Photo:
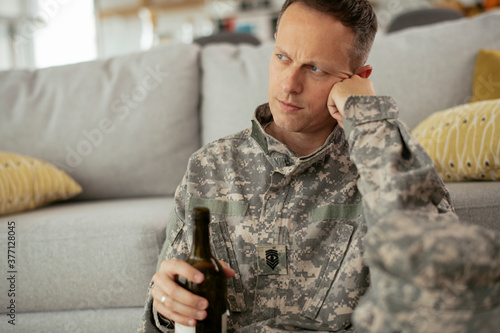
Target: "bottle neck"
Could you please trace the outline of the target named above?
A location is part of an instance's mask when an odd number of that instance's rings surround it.
[[[197,219],[199,220],[195,220],[193,232],[193,240],[192,251],[191,256],[197,257],[201,259],[210,259],[212,256],[210,244],[209,231],[209,225],[208,221]]]

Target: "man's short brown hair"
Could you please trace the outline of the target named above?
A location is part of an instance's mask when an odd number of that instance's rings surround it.
[[[374,11],[368,0],[286,0],[282,7],[278,18],[277,29],[282,15],[289,6],[294,3],[301,3],[315,10],[329,14],[336,18],[344,25],[352,29],[355,34],[355,38],[353,46],[349,51],[351,71],[355,72],[365,64],[372,46],[377,30],[377,19]]]

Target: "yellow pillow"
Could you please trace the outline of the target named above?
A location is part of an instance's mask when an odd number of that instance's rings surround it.
[[[476,60],[473,85],[473,95],[470,102],[474,102],[486,100],[499,99],[500,97],[500,50],[493,50],[481,49],[479,52]]]
[[[8,152],[0,152],[0,216],[33,209],[55,201],[68,199],[76,195],[82,191],[81,187],[69,176],[65,172],[42,160]]]
[[[444,181],[491,180],[500,180],[500,99],[496,100],[484,101],[461,105],[450,109],[434,113],[422,122],[413,130],[413,134],[434,161],[438,173]]]

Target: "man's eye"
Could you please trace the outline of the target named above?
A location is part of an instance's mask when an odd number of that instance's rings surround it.
[[[281,60],[285,61],[289,59],[285,56],[281,54],[277,54],[277,57]]]
[[[310,68],[313,72],[322,73],[324,72],[320,69],[314,66],[311,66]]]

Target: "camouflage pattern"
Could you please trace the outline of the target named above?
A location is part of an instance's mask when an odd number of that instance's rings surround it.
[[[212,245],[217,257],[230,265],[236,272],[235,278],[228,280],[228,300],[230,312],[227,329],[232,332],[286,332],[291,331],[352,332],[351,315],[369,286],[369,271],[363,260],[363,240],[367,231],[367,223],[373,226],[380,217],[395,209],[405,209],[408,205],[424,212],[442,213],[451,211],[446,189],[433,169],[432,162],[404,127],[397,120],[397,109],[391,99],[382,97],[351,97],[348,101],[344,121],[351,148],[342,129],[338,125],[321,148],[309,156],[299,157],[280,142],[265,133],[264,126],[273,120],[267,103],[257,108],[252,128],[208,144],[191,157],[187,172],[176,193],[176,208],[169,225],[160,260],[168,258],[184,258],[188,255],[191,244],[192,221],[191,210],[195,205],[206,205],[212,211],[211,236]],[[263,245],[286,247],[287,274],[259,274],[259,247]],[[158,332],[158,317],[151,308],[152,300],[149,294],[143,326],[139,332]],[[409,184],[414,189],[415,199],[405,195]],[[418,182],[430,183],[434,186],[431,192],[418,192],[429,189]],[[169,331],[161,326],[163,332]],[[392,179],[392,173],[398,174]]]
[[[417,211],[395,211],[370,228],[365,240],[366,252],[365,259],[371,270],[371,287],[355,311],[354,320],[357,332],[443,332],[448,333],[485,332],[496,332],[500,326],[500,232],[460,222],[450,214],[433,214]]]
[[[448,195],[441,181],[432,168],[432,161],[403,125],[397,121],[393,100],[389,98],[351,97],[346,105],[346,117],[351,120],[347,129],[352,158],[358,167],[360,175],[358,185],[363,197],[363,206],[369,229],[364,241],[365,251],[364,259],[370,268],[371,286],[354,312],[353,321],[357,332],[446,332],[495,332],[500,326],[500,232],[460,222],[448,204]],[[379,112],[385,110],[389,116],[386,122],[376,122]],[[365,105],[361,111],[358,107],[359,103]],[[376,136],[377,140],[367,140]]]
[[[432,213],[450,212],[454,217],[453,209],[450,204],[449,194],[441,179],[435,171],[433,162],[405,125],[397,120],[398,112],[394,101],[391,97],[353,96],[347,100],[345,107],[345,118],[344,122],[349,141],[351,157],[357,167],[361,177],[357,184],[363,197],[364,216],[369,227],[394,210],[417,210]]]

